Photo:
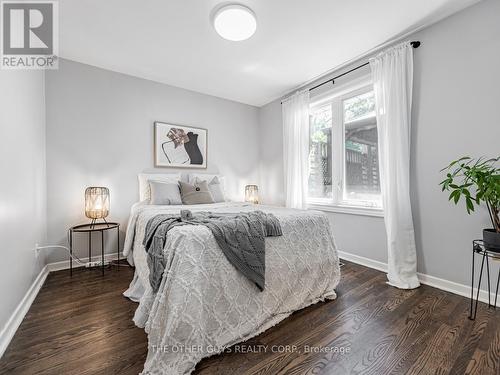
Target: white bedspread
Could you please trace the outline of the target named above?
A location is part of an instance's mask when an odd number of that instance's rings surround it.
[[[255,336],[283,320],[293,312],[322,300],[336,298],[334,289],[338,284],[340,276],[338,257],[327,217],[321,212],[296,210],[239,203],[219,203],[207,205],[185,206],[150,206],[139,204],[134,205],[127,231],[124,253],[136,267],[136,275],[125,295],[140,302],[133,321],[140,327],[145,327],[149,341],[148,354],[143,374],[190,374],[202,358],[221,352],[224,348]],[[159,291],[154,296],[149,284],[145,250],[142,244],[146,224],[152,216],[162,213],[178,213],[182,207],[194,211],[233,212],[248,211],[257,209],[275,214],[281,222],[283,236],[266,238],[266,271],[265,290],[261,293],[255,285],[242,275],[228,262],[211,233],[205,226],[179,226],[169,232],[165,249],[168,262]]]

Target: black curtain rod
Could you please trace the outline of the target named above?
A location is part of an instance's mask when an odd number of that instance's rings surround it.
[[[369,61],[365,63],[360,65],[352,69],[332,78],[325,81],[309,89],[309,91],[315,90],[315,89],[320,87],[330,82],[333,84],[335,83],[335,80],[346,75],[363,67],[369,65]],[[421,41],[412,41],[410,43],[413,48],[417,48],[421,45]],[[280,103],[283,104],[283,101]]]

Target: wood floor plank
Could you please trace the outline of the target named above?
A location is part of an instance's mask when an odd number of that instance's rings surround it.
[[[324,356],[317,361],[312,369],[321,373],[330,373],[333,371],[340,371],[347,372],[350,367],[355,363],[355,358],[361,358],[365,354],[366,342],[377,339],[400,319],[400,316],[408,313],[416,303],[415,295],[421,293],[421,290],[409,291],[403,291],[392,288],[389,288],[391,295],[388,299],[382,300],[383,304],[378,307],[375,305],[371,306],[371,313],[367,317],[351,330],[345,336],[330,342],[327,346],[342,347],[346,347],[350,349],[349,354],[336,353]],[[378,322],[377,326],[372,325],[374,322]],[[406,299],[401,297],[406,295]]]
[[[500,309],[495,310],[484,304],[479,305],[476,322],[468,319],[468,299],[425,286],[408,292],[387,286],[384,273],[345,261],[336,300],[321,302],[295,313],[276,326],[243,344],[268,346],[266,350],[249,353],[238,353],[234,350],[205,359],[199,363],[194,373],[198,375],[241,374],[279,375],[330,374],[339,375],[352,374],[394,375],[398,374],[447,375],[475,374],[500,375]],[[121,267],[107,270],[103,277],[99,271],[76,270],[71,279],[67,270],[50,274],[0,362],[0,374],[86,375],[137,374],[142,370],[147,353],[147,335],[133,324],[132,319],[137,305],[122,296],[133,276],[133,269]],[[336,351],[325,352],[305,351],[306,346],[313,348],[343,348],[344,352]],[[269,348],[288,345],[297,349],[281,352]]]
[[[390,372],[397,363],[398,358],[408,355],[408,350],[414,350],[428,338],[428,334],[423,327],[442,300],[443,299],[434,294],[424,294],[415,306],[410,310],[408,314],[403,314],[398,317],[394,312],[393,316],[397,319],[390,324],[383,325],[382,329],[369,335],[365,335],[364,339],[365,346],[356,349],[351,356],[348,371],[359,374],[385,374]],[[335,370],[335,363],[332,363],[333,367]]]
[[[375,282],[374,278],[384,277],[379,273],[368,273],[369,277],[357,277],[361,283],[352,283],[356,286],[344,293],[340,287],[337,292],[340,297],[335,301],[317,304],[294,314],[285,321],[288,329],[285,331],[281,329],[281,325],[274,327],[258,337],[259,343],[270,347],[282,345],[294,345],[301,348],[318,332],[336,331],[334,327],[339,327],[343,325],[343,320],[362,305],[369,306],[371,300],[383,292],[388,292],[388,289]],[[264,352],[260,352],[252,356],[252,361],[248,361],[245,355],[235,355],[231,356],[232,367],[240,373],[274,373],[294,358],[298,353],[294,352],[274,353],[270,350]]]
[[[400,292],[396,300],[392,298],[393,292],[398,290],[390,288],[383,288],[384,294],[373,294],[369,298],[365,298],[362,305],[353,304],[353,309],[347,309],[340,314],[338,318],[331,319],[331,324],[319,326],[320,328],[312,331],[300,341],[296,342],[297,347],[303,347],[306,345],[310,347],[332,347],[337,348],[352,349],[352,344],[354,337],[358,335],[361,337],[365,328],[368,330],[371,322],[379,318],[388,312],[394,309],[396,305],[404,300],[400,298]],[[330,361],[340,360],[344,355],[339,350],[326,354],[310,352],[306,353],[289,353],[288,356],[291,360],[276,373],[283,374],[297,374],[305,372],[309,370],[316,372],[322,368],[327,366],[326,363]],[[410,292],[406,295],[410,296],[414,292]]]
[[[469,362],[475,360],[473,358],[480,340],[484,334],[489,323],[490,319],[499,319],[499,316],[497,312],[489,308],[484,304],[480,304],[475,321],[471,322],[462,327],[461,344],[457,350],[459,350],[460,354],[456,359],[452,368],[449,374],[466,374],[469,366]]]

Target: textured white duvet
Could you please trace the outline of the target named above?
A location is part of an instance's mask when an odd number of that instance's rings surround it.
[[[338,258],[327,217],[322,212],[295,210],[238,203],[220,203],[207,205],[185,206],[150,206],[137,204],[133,207],[127,231],[124,253],[136,267],[136,273],[130,287],[124,294],[134,300],[140,300],[133,321],[148,332],[149,348],[143,374],[190,374],[202,358],[218,353],[226,347],[246,340],[262,332],[281,321],[295,311],[322,300],[336,298],[334,289],[339,282],[340,274]],[[142,244],[146,223],[152,216],[162,213],[178,213],[181,208],[196,211],[231,212],[249,211],[257,209],[275,214],[282,224],[283,236],[266,238],[266,282],[264,291],[260,293],[255,285],[242,275],[228,262],[211,233],[205,226],[182,226],[172,229],[168,235],[165,251],[168,260],[167,267],[158,293],[154,296],[149,285],[145,250]]]

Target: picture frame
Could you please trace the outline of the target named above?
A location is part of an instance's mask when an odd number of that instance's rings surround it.
[[[207,168],[208,130],[201,128],[156,121],[154,123],[154,159],[155,167],[170,168],[182,168],[203,169]]]

